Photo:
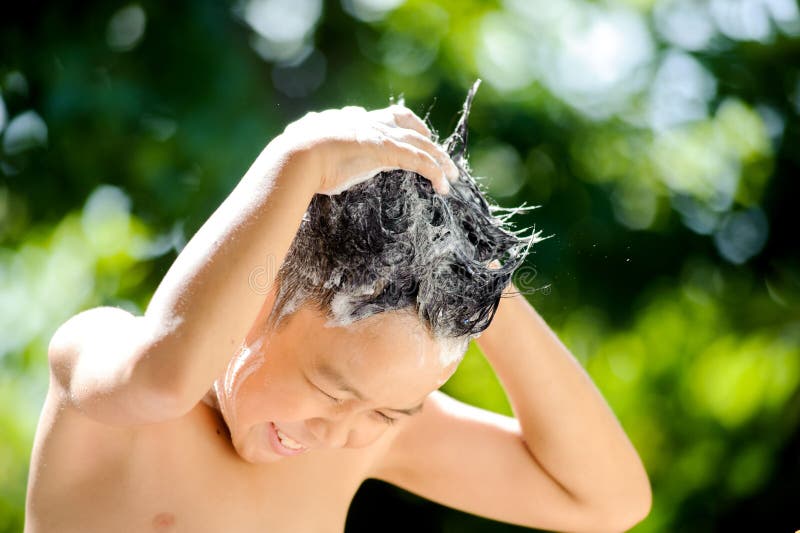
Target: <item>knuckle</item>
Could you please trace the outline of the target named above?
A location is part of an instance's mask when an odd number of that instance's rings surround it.
[[[379,110],[372,111],[368,113],[375,122],[380,123],[387,125],[397,125],[397,119],[395,114],[391,112],[386,109],[381,109]]]
[[[427,138],[416,130],[404,129],[400,137],[402,141],[412,145],[422,150],[430,152],[433,151],[434,147]]]
[[[390,105],[389,110],[396,115],[408,118],[418,118],[414,112],[407,107],[395,104],[391,106]]]
[[[377,141],[378,147],[382,149],[392,149],[396,147],[396,142],[392,139],[386,136],[381,136]]]
[[[419,159],[432,169],[438,169],[439,166],[434,158],[429,154],[421,150],[418,154]]]
[[[410,141],[424,142],[425,138],[421,133],[414,129],[404,128],[402,133],[404,138]]]

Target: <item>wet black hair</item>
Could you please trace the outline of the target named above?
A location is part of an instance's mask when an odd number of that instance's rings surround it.
[[[540,232],[533,231],[527,236],[519,235],[529,228],[513,232],[508,220],[511,215],[532,207],[502,208],[489,203],[473,177],[467,161],[468,118],[479,79],[469,91],[456,129],[441,145],[457,165],[460,174],[447,196],[436,193],[428,180],[413,172],[401,170],[386,171],[332,196],[316,194],[311,201],[285,259],[276,276],[277,295],[269,319],[270,327],[277,328],[286,317],[303,305],[312,305],[332,323],[343,326],[385,311],[402,310],[415,314],[434,338],[470,338],[478,336],[491,322],[504,289],[510,283],[513,272],[521,265],[531,245],[540,240]]]

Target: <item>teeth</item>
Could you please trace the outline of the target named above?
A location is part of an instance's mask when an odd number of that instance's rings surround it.
[[[282,444],[288,448],[296,450],[303,449],[304,447],[302,444],[298,443],[283,433],[283,432],[276,428],[276,432]]]

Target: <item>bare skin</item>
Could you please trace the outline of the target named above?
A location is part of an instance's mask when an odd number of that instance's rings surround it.
[[[625,531],[650,511],[650,487],[639,457],[588,376],[522,296],[509,294],[478,342],[508,393],[516,418],[504,417],[457,402],[437,390],[458,365],[451,345],[432,339],[412,317],[402,311],[381,314],[347,327],[329,327],[317,312],[301,307],[277,333],[264,329],[273,294],[261,295],[247,283],[249,273],[268,256],[281,262],[313,193],[333,194],[386,168],[406,168],[429,178],[440,193],[446,193],[452,162],[430,141],[427,127],[407,109],[396,106],[371,113],[355,107],[306,115],[266,148],[233,192],[191,240],[163,280],[142,318],[114,308],[96,308],[73,317],[56,332],[50,344],[51,381],[32,453],[25,532],[204,531],[341,531],[351,498],[363,480],[374,476],[444,504],[493,519],[546,529],[576,531]]]
[[[195,408],[180,418],[159,423],[118,428],[94,422],[70,405],[56,385],[48,395],[34,452],[28,531],[192,531],[342,531],[349,503],[362,481],[370,476],[396,433],[417,410],[422,401],[451,374],[457,364],[441,365],[438,346],[407,316],[392,312],[365,320],[356,328],[328,328],[321,316],[304,307],[277,334],[266,337],[261,326],[264,312],[249,333],[246,345],[257,346],[240,366],[233,364]],[[265,426],[273,422],[305,448],[299,455],[287,456],[268,439]],[[346,377],[364,399],[342,389],[322,368],[329,368]],[[236,394],[224,394],[226,379],[231,383]]]

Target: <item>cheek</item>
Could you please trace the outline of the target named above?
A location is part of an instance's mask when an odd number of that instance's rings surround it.
[[[280,365],[265,364],[261,370],[248,377],[241,387],[239,396],[236,400],[239,412],[239,427],[246,427],[268,421],[281,421],[285,422],[313,418],[325,413],[321,400],[314,398],[301,376]]]
[[[385,434],[390,427],[384,423],[366,422],[353,430],[347,443],[347,447],[354,448],[360,448],[368,446],[372,444]]]

